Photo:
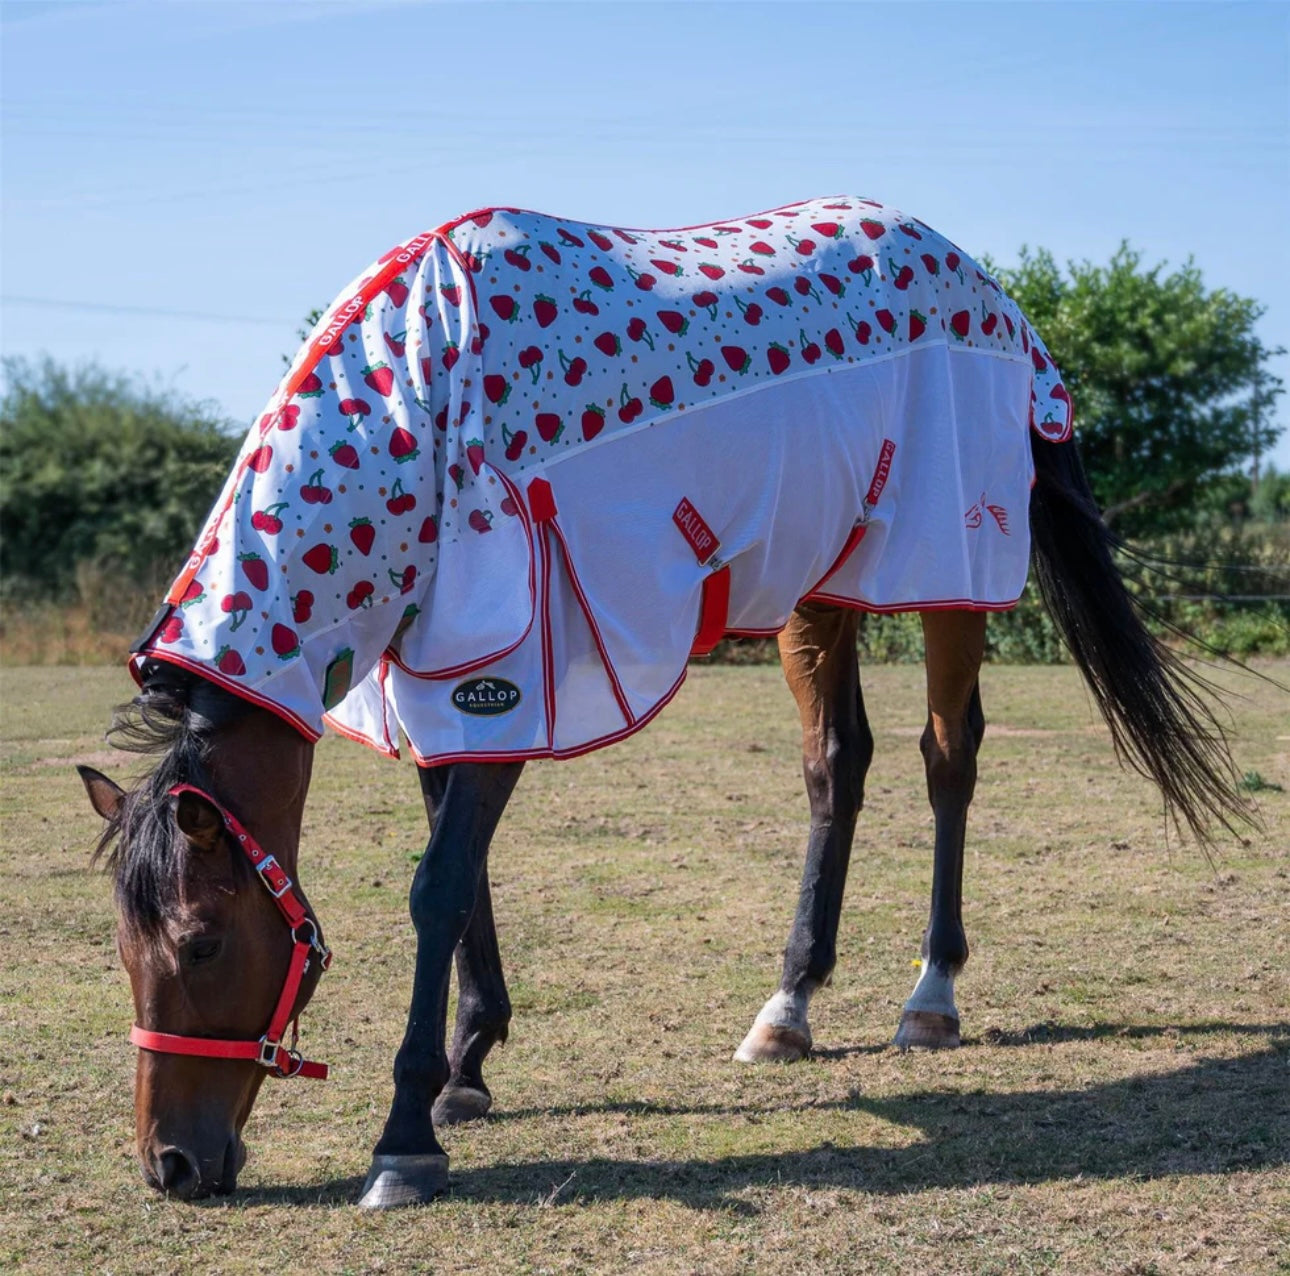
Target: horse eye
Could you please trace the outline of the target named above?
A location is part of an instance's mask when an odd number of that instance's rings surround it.
[[[197,939],[187,943],[183,946],[182,955],[186,965],[198,965],[212,960],[219,952],[222,945],[219,939]]]

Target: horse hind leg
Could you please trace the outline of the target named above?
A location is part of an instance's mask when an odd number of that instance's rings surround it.
[[[813,1043],[807,1014],[812,995],[831,978],[836,958],[836,939],[856,819],[863,804],[864,779],[873,753],[873,741],[863,705],[856,652],[857,614],[850,610],[801,603],[779,637],[779,648],[786,679],[798,705],[803,731],[803,767],[811,814],[806,858],[796,914],[785,951],[780,989],[766,1002],[733,1058],[742,1062],[795,1061],[807,1056]]]
[[[969,951],[961,914],[963,862],[967,812],[975,786],[977,754],[985,728],[977,678],[984,648],[985,614],[981,612],[949,611],[923,614],[929,712],[920,744],[925,763],[929,801],[934,813],[934,859],[930,917],[921,944],[922,968],[917,984],[903,1011],[894,1043],[900,1048],[953,1048],[960,1044],[959,1016],[954,999],[954,979],[966,962]]]
[[[512,1009],[505,985],[492,908],[487,865],[481,872],[475,909],[455,955],[458,980],[458,1000],[453,1040],[449,1050],[450,1076],[434,1105],[433,1121],[439,1127],[484,1118],[492,1106],[492,1095],[482,1076],[482,1065],[491,1048],[506,1042]]]

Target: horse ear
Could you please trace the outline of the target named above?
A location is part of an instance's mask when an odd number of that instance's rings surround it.
[[[206,800],[191,792],[184,792],[178,795],[174,810],[175,821],[180,830],[198,851],[210,851],[216,846],[223,828],[223,822],[217,810]]]
[[[111,779],[93,768],[78,764],[77,769],[94,810],[103,818],[110,821],[116,818],[120,810],[121,804],[126,795],[124,790]]]

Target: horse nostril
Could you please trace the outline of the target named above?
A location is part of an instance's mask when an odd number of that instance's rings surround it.
[[[160,1155],[157,1164],[158,1186],[162,1191],[182,1199],[188,1199],[196,1194],[200,1185],[200,1176],[196,1165],[186,1153],[176,1148],[171,1148]]]

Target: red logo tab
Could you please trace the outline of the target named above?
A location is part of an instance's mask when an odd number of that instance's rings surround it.
[[[558,512],[550,484],[543,478],[534,478],[528,485],[527,493],[530,512],[535,522],[544,522],[553,520]]]
[[[888,479],[895,448],[894,442],[889,439],[884,439],[881,446],[880,455],[865,501],[866,506],[873,507],[877,502]]]
[[[702,517],[687,499],[682,498],[675,510],[673,516],[674,522],[694,551],[700,564],[706,563],[720,546],[715,535]]]

